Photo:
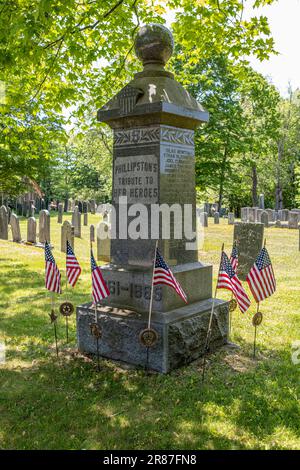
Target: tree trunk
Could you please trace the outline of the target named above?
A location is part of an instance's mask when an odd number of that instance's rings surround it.
[[[227,146],[225,146],[222,162],[221,169],[219,187],[218,208],[219,213],[220,212],[222,204],[223,198],[223,193],[225,174],[225,168],[227,157]]]
[[[253,207],[257,207],[258,205],[258,198],[257,189],[258,181],[257,172],[257,168],[255,163],[253,163],[252,166],[252,205]]]

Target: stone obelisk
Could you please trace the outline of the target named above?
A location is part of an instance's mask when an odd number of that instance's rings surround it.
[[[151,286],[152,267],[155,243],[154,239],[131,239],[125,236],[132,217],[128,216],[127,224],[120,224],[121,198],[126,198],[128,208],[137,203],[142,204],[151,214],[152,205],[179,205],[184,215],[184,205],[190,206],[192,217],[191,228],[195,231],[196,223],[195,164],[194,147],[194,131],[200,124],[208,121],[208,114],[203,108],[174,78],[173,74],[163,68],[173,52],[173,37],[168,29],[158,24],[151,24],[141,27],[135,39],[136,56],[143,62],[143,71],[136,74],[132,81],[98,111],[98,121],[107,123],[113,130],[113,188],[112,201],[116,214],[112,229],[115,236],[111,241],[111,263],[102,269],[111,294],[98,308],[98,325],[101,330],[100,353],[106,357],[139,365],[145,365],[147,350],[140,340],[140,333],[147,325]],[[188,296],[189,303],[186,305],[173,289],[166,286],[154,286],[152,325],[158,337],[148,356],[150,367],[161,372],[165,372],[193,360],[202,355],[212,300],[212,266],[199,263],[196,246],[187,248],[188,239],[184,235],[179,239],[173,236],[174,220],[171,216],[170,239],[163,239],[161,225],[159,229],[158,244],[160,251]],[[77,327],[79,350],[95,353],[95,342],[90,333],[89,324],[94,320],[94,309],[88,304],[77,307]],[[214,318],[211,348],[217,347],[227,341],[228,325],[228,303],[217,299]],[[152,221],[150,217],[147,228],[150,237]]]

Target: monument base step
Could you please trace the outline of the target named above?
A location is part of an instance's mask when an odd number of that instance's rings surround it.
[[[187,364],[203,355],[208,323],[212,305],[212,299],[207,299],[164,313],[157,312],[152,315],[151,328],[157,332],[158,336],[156,344],[148,350],[148,368],[167,374],[171,370]],[[145,367],[147,366],[147,348],[141,344],[139,337],[142,330],[147,328],[148,315],[130,310],[124,310],[107,306],[97,306],[97,324],[101,329],[102,335],[99,341],[99,351],[101,356],[111,359]],[[77,307],[77,336],[79,350],[84,353],[96,354],[97,344],[95,337],[91,335],[90,324],[95,322],[95,308],[89,303]],[[210,347],[212,351],[228,342],[228,302],[217,299],[215,305]]]

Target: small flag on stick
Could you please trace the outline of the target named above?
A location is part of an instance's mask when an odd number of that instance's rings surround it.
[[[59,270],[56,264],[49,245],[47,241],[45,243],[45,259],[46,263],[45,270],[45,287],[50,291],[56,293],[61,293],[61,275]]]
[[[69,284],[73,287],[74,287],[81,273],[81,268],[79,264],[71,246],[68,240],[67,240],[66,261],[66,273]]]
[[[102,275],[100,267],[98,267],[96,263],[94,258],[92,248],[91,250],[91,260],[92,282],[92,293],[93,299],[95,304],[110,295],[110,292]]]
[[[241,311],[243,313],[247,311],[251,303],[249,298],[236,274],[235,270],[233,269],[228,257],[224,251],[222,251],[220,268],[219,273],[217,285],[217,289],[226,289],[233,292],[238,304]]]
[[[267,249],[263,247],[255,262],[248,275],[246,279],[257,304],[270,296],[275,292],[276,288],[276,282],[272,265]]]
[[[156,253],[155,266],[153,276],[153,285],[165,284],[173,288],[176,292],[182,299],[186,303],[188,303],[186,295],[180,284],[176,279],[172,272],[157,249],[156,248]]]
[[[238,264],[238,251],[236,242],[234,242],[234,243],[231,254],[230,258],[230,262],[234,271],[237,272]]]

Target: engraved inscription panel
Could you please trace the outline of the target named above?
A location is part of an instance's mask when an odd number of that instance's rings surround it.
[[[191,204],[195,202],[195,174],[194,151],[193,147],[170,144],[172,145],[162,144],[161,149],[160,170],[162,193],[163,200],[168,203]]]
[[[137,156],[116,157],[114,164],[113,187],[113,198],[114,202],[117,202],[120,196],[127,196],[127,200],[129,204],[134,203],[156,203],[158,200],[158,162],[155,155],[135,155]]]

